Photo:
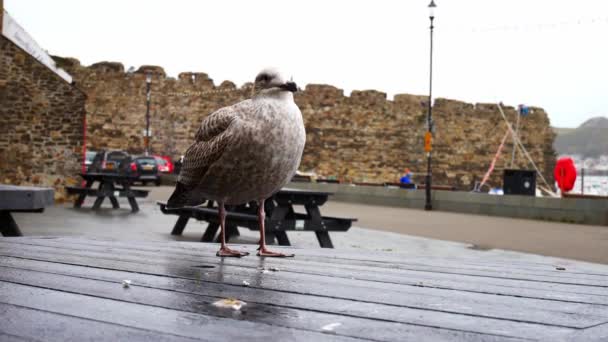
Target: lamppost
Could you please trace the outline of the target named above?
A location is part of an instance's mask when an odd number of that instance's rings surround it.
[[[425,183],[426,183],[426,193],[425,210],[432,210],[431,195],[431,165],[432,145],[431,147],[433,127],[432,114],[432,77],[433,55],[433,30],[434,28],[433,23],[435,16],[434,12],[436,5],[433,0],[428,4],[430,24],[430,53],[429,86],[428,113],[427,111],[427,131],[425,135],[425,151],[427,154],[427,171]]]
[[[144,140],[145,148],[145,154],[146,156],[150,154],[149,142],[150,136],[150,103],[151,95],[150,90],[151,86],[152,76],[149,72],[146,75],[146,127]]]

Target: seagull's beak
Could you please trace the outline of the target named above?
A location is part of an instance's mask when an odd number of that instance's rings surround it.
[[[279,86],[281,89],[292,92],[292,93],[297,91],[298,90],[297,86],[295,82],[286,82],[286,83]]]

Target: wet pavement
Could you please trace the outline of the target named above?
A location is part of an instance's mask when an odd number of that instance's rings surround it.
[[[331,197],[329,202],[320,208],[323,215],[349,217],[355,217],[360,220],[346,233],[335,232],[330,234],[336,249],[346,249],[380,251],[425,255],[451,256],[456,255],[477,257],[493,255],[508,255],[518,258],[527,254],[505,251],[510,250],[593,262],[608,263],[608,228],[525,220],[436,212],[399,208],[372,206],[331,201]],[[108,200],[99,211],[90,210],[94,200],[88,197],[81,209],[73,209],[71,202],[47,208],[43,214],[14,214],[25,236],[78,236],[131,241],[199,241],[206,227],[204,223],[190,220],[182,236],[171,236],[170,232],[176,220],[176,216],[162,214],[156,204],[158,200],[164,201],[171,193],[172,187],[163,186],[141,188],[151,190],[149,197],[138,200],[141,210],[135,214],[131,212],[126,198],[119,198],[121,209],[112,209]],[[293,246],[300,248],[320,248],[313,232],[289,232],[289,238]],[[259,232],[240,228],[240,236],[232,239],[230,243],[257,244]]]

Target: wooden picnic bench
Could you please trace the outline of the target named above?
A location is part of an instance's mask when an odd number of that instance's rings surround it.
[[[98,210],[107,196],[109,198],[114,209],[121,208],[116,197],[127,197],[133,213],[139,211],[139,208],[136,199],[138,197],[142,198],[147,197],[149,191],[143,190],[131,189],[131,185],[135,177],[122,173],[82,173],[81,176],[85,181],[84,187],[66,187],[68,194],[77,194],[78,196],[74,203],[74,208],[81,208],[86,196],[91,196],[96,197],[92,210]],[[92,186],[96,181],[100,184],[96,190]]]
[[[313,231],[322,248],[334,248],[328,232],[347,231],[356,219],[352,218],[341,218],[322,216],[319,207],[325,203],[331,193],[325,192],[290,189],[283,189],[265,202],[266,222],[266,243],[270,244],[277,240],[280,245],[287,246],[291,245],[286,231]],[[207,201],[205,206],[180,208],[181,209],[167,209],[165,203],[158,202],[162,213],[177,215],[178,219],[172,231],[171,235],[181,235],[190,218],[208,222],[208,226],[201,238],[201,242],[212,242],[218,233],[219,227],[218,211],[213,201]],[[259,230],[257,219],[257,202],[252,202],[245,205],[227,207],[226,228],[226,240],[239,235],[238,226],[245,227],[251,230]],[[304,205],[306,213],[295,212],[294,205]]]
[[[54,190],[51,188],[46,188],[8,185],[0,184],[0,235],[7,236],[23,236],[11,213],[16,212],[30,212],[39,213],[43,212],[45,207],[54,203]]]
[[[291,247],[274,247],[279,250],[296,254],[296,258],[219,258],[215,256],[216,246],[183,242],[122,241],[76,237],[20,237],[0,240],[0,341],[173,341],[292,341],[296,342],[429,341],[515,342],[520,341],[606,341],[608,337],[607,266],[526,254],[477,252],[466,249],[436,253],[415,251],[405,253],[359,250],[298,249]],[[254,245],[237,247],[254,253]]]

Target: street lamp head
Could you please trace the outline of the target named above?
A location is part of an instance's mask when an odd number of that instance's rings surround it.
[[[146,76],[146,83],[151,83],[152,79],[152,75],[149,73],[147,73]]]
[[[430,4],[428,6],[429,12],[429,16],[432,20],[435,16],[435,8],[437,7],[434,1],[435,0],[431,0]]]

